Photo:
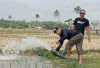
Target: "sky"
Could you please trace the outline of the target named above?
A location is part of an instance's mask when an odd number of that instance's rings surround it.
[[[13,20],[22,20],[29,21],[36,20],[35,18],[35,14],[39,13],[38,14],[40,15],[40,19],[38,20],[43,21],[54,21],[58,20],[54,18],[53,15],[53,14],[55,10],[59,10],[59,11],[61,15],[62,16],[58,19],[61,21],[65,21],[67,19],[71,18],[75,19],[75,18],[80,16],[78,15],[74,12],[74,8],[78,6],[82,7],[81,8],[86,10],[86,18],[90,20],[93,20],[100,21],[100,0],[0,0],[0,20],[1,18],[6,19],[8,19],[8,16],[11,15]]]

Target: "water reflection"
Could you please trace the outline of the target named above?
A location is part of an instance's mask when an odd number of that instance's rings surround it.
[[[14,60],[1,60],[0,63],[0,68],[52,68],[52,66],[51,61],[45,59],[38,56],[22,56],[18,59]]]

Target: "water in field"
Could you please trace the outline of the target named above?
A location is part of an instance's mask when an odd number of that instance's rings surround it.
[[[4,61],[5,60],[0,61],[0,68],[52,68],[52,66],[51,61],[47,60],[45,60],[45,59],[38,56],[20,56],[20,57],[18,60],[17,58],[14,60],[10,60],[6,61],[8,60]]]
[[[12,60],[16,59],[21,58],[20,56],[16,55],[0,55],[0,61],[5,60]]]
[[[49,60],[45,60],[44,58],[34,55],[36,56],[23,56],[19,55],[20,51],[23,52],[26,50],[31,49],[35,49],[33,48],[39,47],[44,48],[50,51],[52,50],[50,46],[46,43],[40,39],[39,39],[35,37],[25,37],[27,38],[23,38],[18,42],[13,42],[9,44],[5,47],[2,49],[3,54],[1,55],[0,56],[0,68],[52,68],[52,65],[50,61]]]

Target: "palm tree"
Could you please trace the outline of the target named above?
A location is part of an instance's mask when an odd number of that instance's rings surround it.
[[[38,26],[38,22],[39,24],[38,20],[40,17],[40,15],[39,14],[35,14],[35,16],[37,24],[36,26]]]
[[[36,19],[39,19],[40,17],[39,13],[38,15],[37,13],[35,16]]]
[[[76,14],[80,14],[79,13],[81,9],[81,8],[82,7],[78,6],[74,8],[74,12],[76,12]]]
[[[58,19],[59,19],[60,15],[61,17],[59,10],[55,10],[53,16]]]
[[[10,21],[12,18],[12,16],[10,15],[8,17]],[[10,29],[11,27],[11,21],[10,23]]]

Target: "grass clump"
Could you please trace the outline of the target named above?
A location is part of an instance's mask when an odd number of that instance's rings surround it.
[[[44,52],[43,56],[50,59],[54,59],[56,57],[49,51],[45,52]]]

